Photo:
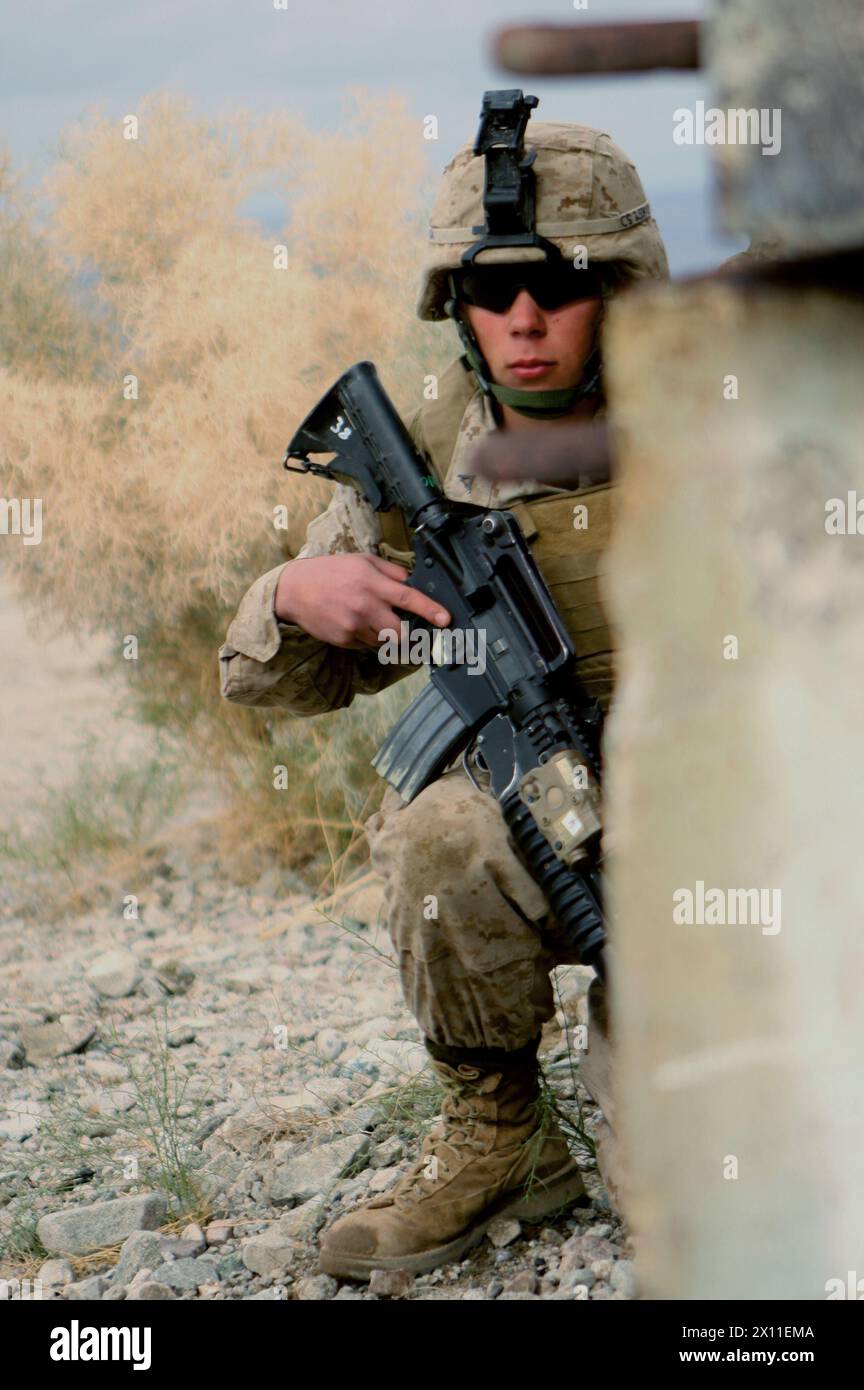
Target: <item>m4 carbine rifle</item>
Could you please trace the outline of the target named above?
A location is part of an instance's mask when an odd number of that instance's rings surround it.
[[[513,514],[503,509],[490,509],[448,499],[431,476],[369,361],[349,367],[306,418],[287,447],[284,467],[352,484],[376,512],[398,507],[413,533],[415,568],[406,583],[446,607],[469,650],[469,634],[485,639],[485,670],[481,673],[453,661],[430,665],[430,680],[400,718],[372,762],[408,803],[462,753],[466,772],[468,746],[489,776],[489,791],[497,798],[517,851],[547,897],[565,943],[602,976],[604,936],[600,860],[600,743],[603,714],[578,681],[574,646]],[[410,631],[441,632],[417,616],[396,610]],[[312,462],[309,454],[336,455],[328,463]]]

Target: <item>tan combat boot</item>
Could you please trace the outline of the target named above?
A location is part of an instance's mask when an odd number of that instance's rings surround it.
[[[403,1269],[420,1274],[457,1259],[481,1241],[491,1221],[500,1214],[535,1221],[576,1201],[585,1191],[579,1170],[556,1123],[538,1113],[539,1086],[536,1060],[495,1071],[462,1062],[457,1068],[438,1060],[431,1063],[447,1091],[440,1118],[424,1140],[418,1161],[385,1193],[336,1221],[321,1237],[320,1269],[329,1275],[364,1280],[376,1269]]]

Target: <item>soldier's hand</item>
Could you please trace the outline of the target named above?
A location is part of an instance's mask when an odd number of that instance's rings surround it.
[[[409,570],[371,554],[347,553],[318,557],[301,558],[288,563],[280,576],[275,597],[275,611],[278,618],[298,625],[311,635],[332,645],[357,650],[376,648],[380,645],[379,633],[394,632],[399,637],[400,623],[396,608],[416,614],[436,626],[446,627],[452,616],[436,602],[405,584]]]

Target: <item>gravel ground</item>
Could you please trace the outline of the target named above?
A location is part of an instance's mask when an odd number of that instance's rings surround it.
[[[322,1226],[390,1185],[412,1160],[441,1098],[415,1023],[404,1007],[374,884],[340,903],[341,927],[317,911],[300,879],[271,868],[251,887],[226,880],[207,836],[213,791],[201,787],[145,857],[146,870],[135,900],[121,877],[103,874],[101,909],[58,918],[49,908],[70,886],[60,878],[4,863],[0,894],[0,1296],[88,1299],[627,1298],[634,1294],[630,1248],[578,1132],[573,1140],[591,1198],[541,1229],[500,1220],[468,1259],[424,1277],[378,1274],[369,1286],[338,1282],[317,1273],[317,1235]],[[34,793],[67,788],[87,746],[110,747],[113,757],[140,757],[150,749],[148,733],[124,717],[117,691],[97,664],[110,654],[105,641],[69,637],[52,622],[38,631],[0,576],[0,636],[16,657],[15,677],[0,692],[5,755],[0,785],[0,823],[28,833]],[[571,966],[557,971],[562,1012],[545,1030],[541,1053],[547,1080],[563,1115],[589,1138],[597,1112],[578,1081],[578,1052],[570,1050],[561,1026],[584,1022],[587,973]]]
[[[415,1024],[403,1004],[374,884],[340,907],[342,926],[323,918],[296,877],[271,868],[250,888],[221,879],[215,858],[178,848],[150,856],[147,891],[131,902],[122,883],[104,885],[116,907],[42,925],[21,907],[50,885],[33,872],[6,879],[0,893],[0,1267],[8,1297],[27,1296],[26,1278],[41,1280],[41,1296],[71,1299],[373,1299],[625,1299],[633,1296],[632,1252],[584,1144],[574,1135],[574,1153],[583,1164],[590,1200],[541,1228],[500,1220],[465,1261],[420,1277],[378,1274],[369,1285],[342,1283],[317,1273],[317,1233],[328,1221],[389,1186],[414,1156],[440,1096]],[[589,1137],[597,1113],[578,1081],[578,1052],[569,1048],[563,1025],[584,1022],[588,973],[575,966],[557,970],[561,1010],[545,1031],[541,1052],[547,1080],[563,1114]]]

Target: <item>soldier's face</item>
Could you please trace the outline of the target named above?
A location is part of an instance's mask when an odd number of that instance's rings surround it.
[[[602,296],[573,301],[553,310],[545,310],[538,305],[524,287],[518,293],[508,309],[497,312],[462,302],[461,308],[473,330],[496,384],[529,390],[535,382],[538,390],[566,388],[577,385],[582,377],[585,364],[592,349],[595,328],[602,304]]]

